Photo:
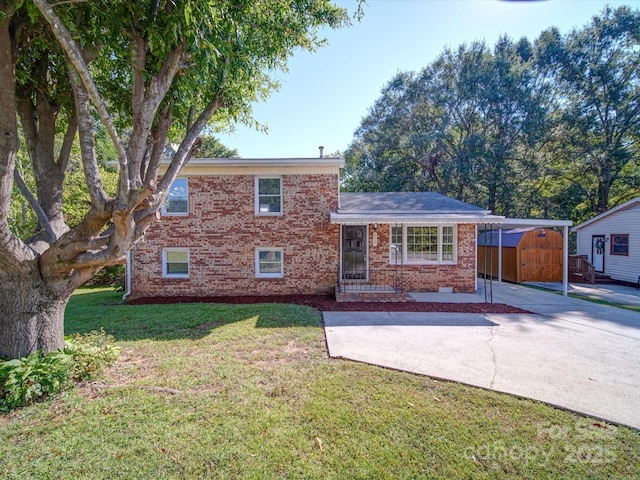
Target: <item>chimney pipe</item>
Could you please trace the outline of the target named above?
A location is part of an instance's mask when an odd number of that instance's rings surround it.
[[[323,152],[324,150],[324,146],[319,146],[320,159],[321,158],[325,157],[324,156]]]

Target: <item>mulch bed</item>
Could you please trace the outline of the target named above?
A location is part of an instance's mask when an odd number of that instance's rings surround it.
[[[332,295],[278,295],[274,296],[230,296],[208,297],[145,297],[131,300],[126,303],[134,305],[151,304],[202,303],[246,304],[267,303],[287,303],[305,305],[324,311],[395,312],[442,312],[465,313],[531,313],[526,310],[499,303],[446,303],[424,302],[337,302]]]

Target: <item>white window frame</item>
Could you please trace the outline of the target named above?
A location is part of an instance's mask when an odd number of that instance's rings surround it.
[[[190,255],[189,248],[163,248],[162,253],[162,266],[163,278],[189,278],[191,270],[190,267]],[[186,252],[187,256],[187,273],[170,273],[168,270],[168,266],[167,253],[179,252],[181,253]]]
[[[256,176],[254,181],[255,203],[255,214],[259,216],[279,216],[283,215],[283,181],[282,176]],[[262,211],[260,203],[260,197],[259,184],[260,180],[269,180],[279,180],[280,191],[279,195],[280,203],[280,211],[276,212]]]
[[[189,215],[189,182],[187,177],[177,177],[174,181],[170,187],[166,197],[162,205],[161,214],[164,216],[185,216]],[[186,198],[186,211],[174,212],[170,212],[166,210],[166,204],[169,198],[174,187],[174,184],[178,181],[185,181],[186,191],[184,195]]]
[[[403,264],[408,265],[454,265],[458,263],[458,231],[457,224],[428,224],[420,225],[409,224],[405,225],[389,225],[389,265],[396,265]],[[409,260],[408,257],[407,229],[414,227],[437,227],[437,260]],[[453,251],[452,259],[444,259],[443,245],[444,231],[445,228],[453,228]],[[396,228],[402,228],[402,234],[401,255],[396,264],[396,256],[394,250],[394,244],[391,240],[394,226]]]
[[[256,278],[284,278],[284,257],[283,248],[275,247],[257,247],[255,250],[255,272]],[[280,272],[268,272],[262,273],[260,270],[260,254],[264,252],[274,252],[280,255]]]

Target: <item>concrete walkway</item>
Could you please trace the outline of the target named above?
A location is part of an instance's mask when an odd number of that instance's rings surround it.
[[[539,400],[560,407],[640,429],[640,313],[510,284],[493,284],[494,303],[506,303],[534,312],[529,314],[387,313],[324,312],[326,338],[330,355],[468,384]],[[483,292],[476,294],[413,294],[420,301],[485,301]]]
[[[573,295],[625,305],[640,306],[640,289],[633,287],[611,284],[597,284],[593,285],[570,283],[568,286],[568,293]],[[559,282],[555,283],[531,282],[526,285],[529,285],[554,291],[562,291],[562,283]]]

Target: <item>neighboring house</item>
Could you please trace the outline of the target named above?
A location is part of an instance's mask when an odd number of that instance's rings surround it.
[[[612,279],[636,285],[640,274],[640,197],[636,197],[572,228],[572,231],[577,232],[577,254],[586,256],[588,261],[592,264],[596,272],[610,276]]]
[[[434,193],[339,193],[339,174],[345,162],[337,158],[297,159],[193,159],[185,167],[168,194],[160,222],[149,227],[144,240],[134,247],[128,257],[127,294],[132,298],[155,296],[196,296],[322,294],[349,287],[364,291],[438,291],[473,292],[476,288],[476,241],[478,224],[499,223],[505,219],[480,208]]]

